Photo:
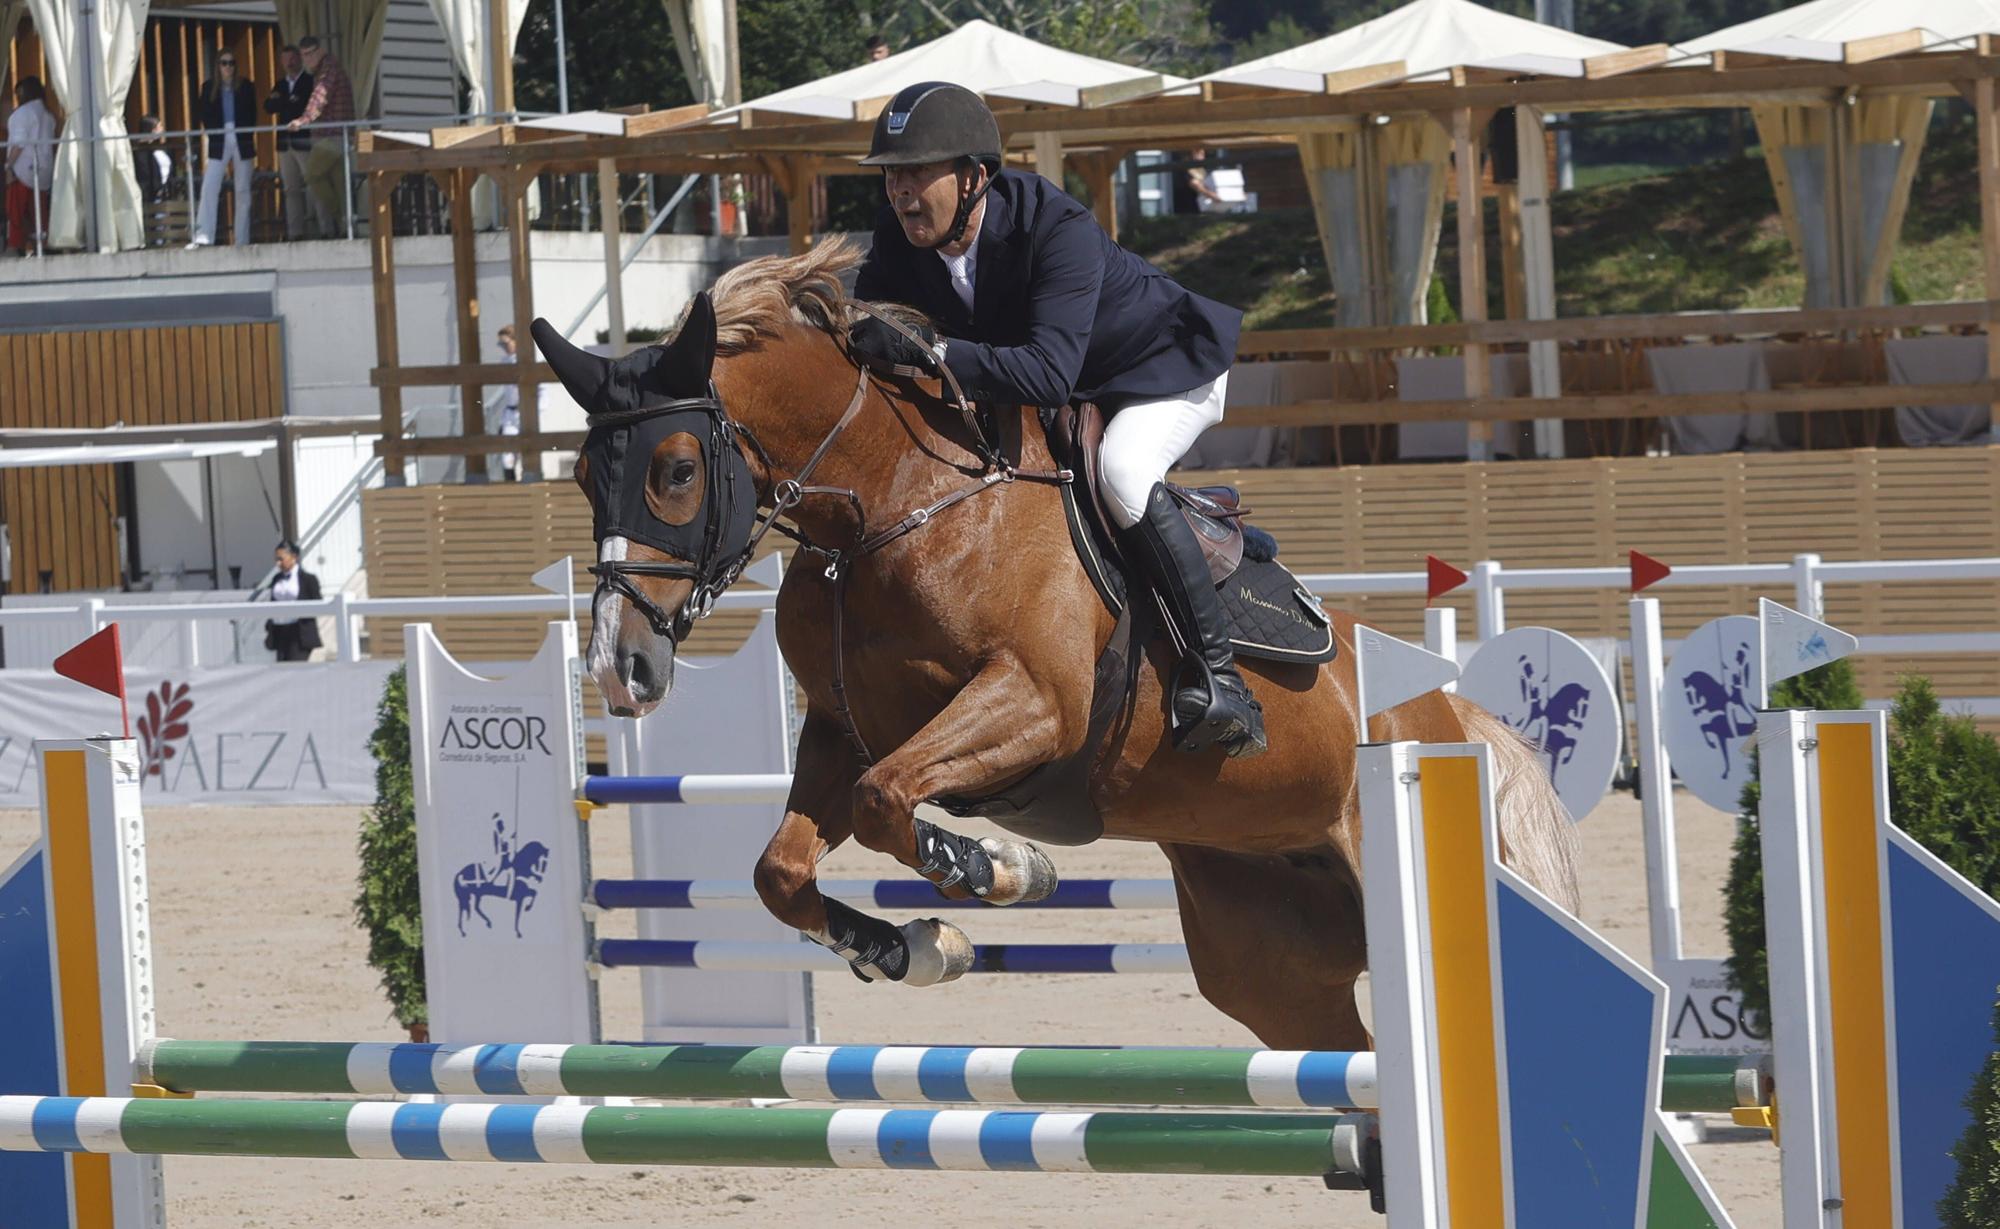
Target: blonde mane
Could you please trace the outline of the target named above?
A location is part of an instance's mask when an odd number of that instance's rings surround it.
[[[854,301],[847,291],[841,278],[861,263],[865,254],[844,236],[824,239],[806,252],[795,256],[768,256],[752,259],[725,272],[711,287],[710,296],[717,321],[717,355],[723,357],[741,354],[782,336],[789,327],[802,323],[843,341]],[[929,323],[921,314],[900,305],[881,305],[906,322]]]

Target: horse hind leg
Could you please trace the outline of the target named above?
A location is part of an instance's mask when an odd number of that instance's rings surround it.
[[[1295,855],[1238,853],[1201,846],[1161,845],[1173,869],[1183,931],[1198,986],[1205,1000],[1249,1029],[1266,1046],[1276,1049],[1359,1050],[1370,1048],[1370,1036],[1356,1002],[1355,987],[1366,961],[1361,902],[1344,854],[1331,847]]]

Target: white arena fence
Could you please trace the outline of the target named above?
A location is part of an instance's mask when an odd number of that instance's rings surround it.
[[[113,604],[98,596],[68,606],[0,607],[0,634],[5,636],[7,667],[46,668],[56,653],[113,622],[178,624],[183,666],[211,664],[200,660],[200,624],[216,620],[266,620],[276,613],[270,602],[221,602],[190,605]],[[2000,557],[1832,562],[1805,552],[1781,563],[1679,565],[1653,589],[1707,586],[1745,586],[1789,591],[1794,609],[1821,614],[1827,585],[2000,581]],[[361,661],[360,620],[371,617],[420,619],[504,615],[562,616],[569,607],[564,596],[538,593],[482,596],[361,598],[342,593],[314,602],[287,603],[283,612],[287,618],[331,617],[335,634],[327,640],[335,661]],[[1622,566],[1579,568],[1509,568],[1497,560],[1474,563],[1466,587],[1473,599],[1475,642],[1482,642],[1508,630],[1505,602],[1507,593],[1556,590],[1624,592],[1630,585],[1630,570]],[[1906,655],[1964,655],[2000,652],[2000,629],[1991,632],[1875,634],[1861,636],[1861,652]],[[1425,593],[1428,579],[1424,571],[1301,575],[1301,582],[1321,597]],[[760,610],[774,606],[774,590],[742,588],[720,596],[717,609]],[[1952,697],[1951,707],[1985,717],[2000,716],[2000,697]]]

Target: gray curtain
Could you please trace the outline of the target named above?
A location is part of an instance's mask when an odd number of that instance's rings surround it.
[[[1464,360],[1462,356],[1404,357],[1396,359],[1399,400],[1407,401],[1447,400],[1465,397]],[[1469,426],[1461,422],[1406,422],[1397,424],[1399,460],[1462,459],[1468,455]],[[1527,397],[1531,388],[1526,354],[1497,354],[1488,356],[1491,397]],[[1515,422],[1494,423],[1493,456],[1525,456],[1526,439],[1522,424]]]
[[[1896,384],[1969,383],[1987,379],[1986,340],[1983,336],[1925,336],[1888,339],[1885,346],[1890,382]],[[1905,444],[1912,447],[1989,443],[1991,432],[1990,406],[1984,404],[1901,406],[1895,410],[1898,433]]]
[[[1663,394],[1729,393],[1770,389],[1771,382],[1761,342],[1687,347],[1657,347],[1646,351],[1655,388]],[[1708,454],[1741,451],[1771,451],[1781,446],[1775,414],[1701,414],[1664,420],[1673,452],[1681,454]]]

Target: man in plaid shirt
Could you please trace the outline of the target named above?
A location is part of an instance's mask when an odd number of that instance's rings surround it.
[[[308,36],[299,40],[298,47],[303,62],[316,81],[311,95],[301,115],[286,126],[295,131],[313,123],[344,124],[356,119],[352,83],[335,57],[326,51],[317,37]],[[336,218],[334,237],[346,230],[347,186],[343,181],[349,129],[332,126],[316,136],[305,167],[306,186],[321,207],[321,216]]]

